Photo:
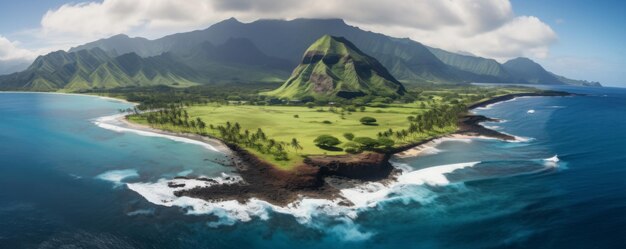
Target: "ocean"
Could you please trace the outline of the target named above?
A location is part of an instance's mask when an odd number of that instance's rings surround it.
[[[330,201],[307,199],[287,207],[276,207],[259,200],[252,200],[245,205],[232,202],[208,203],[190,198],[173,196],[163,180],[179,176],[203,176],[223,181],[236,175],[232,168],[219,164],[227,157],[223,153],[189,141],[120,129],[107,118],[132,105],[119,101],[87,96],[34,93],[0,93],[0,248],[401,248],[626,248],[626,89],[607,88],[555,87],[560,90],[587,94],[573,97],[525,97],[477,109],[476,113],[499,119],[483,125],[518,137],[517,141],[509,142],[490,139],[442,139],[423,156],[393,159],[394,165],[404,171],[396,183],[386,185],[371,183],[343,191],[358,207],[347,208]]]

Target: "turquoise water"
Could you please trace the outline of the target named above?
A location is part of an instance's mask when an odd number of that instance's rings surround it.
[[[371,207],[346,210],[330,205],[321,205],[323,211],[315,208],[283,210],[265,206],[248,212],[250,220],[215,209],[198,213],[199,208],[158,205],[144,197],[147,193],[132,191],[129,186],[144,184],[155,187],[161,177],[168,179],[178,175],[217,177],[233,170],[213,162],[225,158],[223,154],[199,146],[157,137],[149,137],[103,129],[94,124],[97,118],[114,114],[129,104],[91,97],[42,94],[0,93],[0,248],[57,248],[63,245],[90,248],[325,248],[333,247],[384,248],[626,248],[626,104],[626,90],[614,88],[565,88],[570,91],[590,93],[586,96],[559,98],[522,98],[475,111],[481,114],[505,120],[501,123],[484,124],[520,137],[521,142],[512,143],[493,140],[443,141],[430,154],[416,158],[395,159],[396,165],[406,170],[400,182],[391,187],[369,186],[379,191],[367,194],[360,191]],[[375,193],[386,193],[374,199]]]

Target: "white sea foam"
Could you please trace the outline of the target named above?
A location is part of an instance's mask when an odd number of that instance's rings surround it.
[[[529,142],[534,140],[534,138],[518,136],[503,132],[500,131],[500,133],[511,136],[515,139],[511,140],[506,140],[498,138],[485,136],[473,136],[470,138],[467,139],[480,140],[493,140],[502,141],[510,143],[520,143]]]
[[[376,206],[380,202],[391,200],[395,197],[388,197],[393,193],[403,193],[404,186],[413,185],[421,185],[442,186],[450,183],[445,175],[456,170],[476,165],[479,162],[472,162],[437,166],[413,171],[409,165],[393,164],[403,172],[396,182],[387,185],[376,182],[362,184],[355,187],[341,190],[341,196],[355,205],[351,206],[340,205],[341,199],[330,200],[324,199],[302,198],[283,207],[273,205],[265,201],[253,198],[242,204],[235,200],[210,202],[204,200],[188,197],[180,197],[173,195],[175,191],[200,187],[206,187],[217,184],[235,183],[241,181],[241,178],[224,175],[209,181],[187,179],[159,180],[153,183],[127,183],[128,188],[143,196],[147,201],[159,205],[171,207],[175,206],[183,208],[190,215],[212,214],[219,219],[207,225],[214,227],[250,221],[255,217],[264,220],[269,219],[271,213],[279,213],[291,215],[301,224],[316,228],[327,229],[324,219],[330,219],[335,226],[328,229],[347,240],[359,240],[368,238],[373,234],[366,232],[362,232],[358,226],[351,221],[357,217],[360,210]]]
[[[394,163],[394,166],[403,172],[397,181],[387,185],[377,182],[365,183],[352,188],[342,189],[340,193],[343,198],[355,204],[351,206],[341,205],[342,199],[329,200],[325,199],[302,198],[283,207],[274,205],[262,200],[253,198],[244,203],[233,200],[212,202],[184,196],[180,197],[176,196],[173,192],[180,190],[211,186],[217,184],[230,184],[242,181],[240,177],[225,174],[210,181],[190,179],[176,179],[170,180],[162,179],[152,183],[126,183],[129,189],[136,192],[153,204],[170,207],[174,206],[183,208],[187,214],[192,215],[210,214],[216,216],[218,220],[208,223],[210,227],[215,227],[250,221],[255,218],[263,220],[269,219],[272,213],[288,214],[294,217],[296,221],[303,225],[332,233],[345,240],[363,240],[369,238],[374,234],[363,230],[352,221],[357,218],[360,211],[376,206],[381,202],[407,198],[415,198],[411,200],[430,202],[435,197],[427,197],[433,193],[427,191],[413,195],[404,196],[407,186],[427,185],[442,186],[450,183],[445,175],[459,169],[474,166],[477,162],[437,166],[413,171],[410,166]],[[394,198],[393,193],[398,194]]]
[[[458,142],[471,143],[472,139],[468,138],[454,137],[444,137],[442,138],[435,139],[429,142],[415,147],[409,150],[396,154],[397,156],[402,158],[418,156],[423,155],[435,155],[444,151],[436,147],[443,143],[451,141]]]
[[[127,169],[123,170],[116,170],[108,171],[97,176],[95,178],[111,182],[115,184],[115,187],[119,187],[123,184],[123,180],[128,178],[137,177],[139,176],[137,170],[133,169]]]
[[[534,141],[535,139],[530,137],[526,137],[511,135],[516,139],[511,142],[520,142],[524,143]]]
[[[371,207],[376,206],[379,201],[386,199],[389,194],[392,190],[392,186],[386,186],[381,183],[375,182],[370,183],[362,185],[352,188],[346,189],[341,189],[341,195],[353,203],[356,207]]]
[[[476,110],[488,110],[492,109],[493,105],[494,104],[492,104],[482,107],[478,107],[474,109]]]
[[[442,152],[444,152],[443,151],[439,149],[434,146],[427,146],[422,150],[421,154],[428,155],[433,155],[438,154]]]
[[[209,150],[221,152],[213,146],[207,143],[192,139],[188,138],[181,137],[168,135],[155,132],[140,130],[124,127],[120,125],[118,119],[124,115],[122,113],[117,115],[107,116],[95,119],[93,123],[104,129],[106,129],[121,133],[127,132],[132,133],[143,136],[153,137],[157,137],[166,138],[174,141],[202,146]]]
[[[97,96],[98,98],[109,101],[121,103],[126,103],[130,104],[137,105],[137,103],[130,102],[126,100],[117,98],[110,97],[104,96]]]
[[[535,110],[531,109],[526,112],[529,114],[534,114],[535,112]]]
[[[553,168],[557,168],[560,160],[557,155],[554,156],[549,158],[543,159],[544,163],[545,166],[548,167]]]
[[[496,102],[496,103],[489,104],[483,107],[480,107],[474,109],[476,110],[488,110],[493,108],[495,106],[504,103],[515,101],[521,98],[525,98],[523,97],[516,97],[514,98],[509,100]]]
[[[192,173],[193,173],[193,170],[189,169],[190,170],[185,170],[178,173],[177,172],[177,176],[187,176]]]
[[[291,215],[298,222],[303,225],[333,234],[345,240],[366,240],[375,234],[363,230],[359,225],[354,223],[360,212],[390,201],[400,201],[406,203],[414,201],[424,204],[428,204],[436,199],[437,195],[433,190],[422,186],[440,187],[452,184],[447,174],[477,165],[481,162],[469,162],[441,165],[415,170],[410,165],[392,162],[393,166],[402,170],[396,181],[386,184],[378,182],[371,182],[340,190],[340,195],[354,205],[348,206],[342,204],[342,199],[329,200],[325,199],[302,198],[285,206],[277,206],[262,200],[253,198],[244,203],[233,200],[212,202],[184,196],[180,197],[174,195],[174,191],[210,186],[218,184],[230,184],[244,181],[239,177],[224,174],[210,181],[187,179],[176,179],[170,180],[162,179],[152,183],[127,183],[128,188],[138,193],[148,201],[157,205],[183,208],[188,215],[214,215],[218,219],[207,224],[212,227],[226,226],[255,219],[266,220],[276,213]],[[560,158],[556,156],[550,158],[540,159],[546,164],[546,169],[557,167]]]
[[[443,152],[444,151],[436,147],[445,142],[456,142],[471,143],[472,139],[468,138],[448,137],[444,137],[442,138],[434,139],[434,140],[427,144],[423,145],[420,154],[432,155],[437,154],[441,152]]]
[[[492,130],[497,130],[502,128],[499,126],[493,125],[491,126],[487,125],[483,125],[484,127]]]
[[[126,215],[131,216],[148,215],[153,215],[155,211],[154,209],[139,209],[127,213]]]
[[[402,175],[398,177],[398,184],[404,184],[421,185],[426,184],[436,186],[441,186],[446,185],[450,183],[445,174],[450,173],[456,170],[474,166],[481,162],[469,162],[465,163],[462,163],[445,165],[426,168],[410,172]]]
[[[175,191],[213,185],[238,182],[241,178],[232,178],[227,181],[225,176],[212,179],[217,182],[203,181],[190,179],[160,180],[154,183],[127,183],[128,188],[138,193],[151,203],[170,207],[175,206],[184,208],[187,214],[194,215],[210,214],[218,217],[216,221],[209,222],[207,226],[214,227],[232,225],[238,222],[247,222],[255,218],[266,220],[270,218],[270,212],[288,214],[293,216],[299,223],[322,230],[327,229],[326,224],[322,224],[321,218],[333,218],[340,223],[331,228],[338,236],[348,240],[360,240],[369,238],[372,234],[367,232],[361,232],[359,226],[353,223],[352,219],[357,217],[356,210],[339,205],[339,200],[312,199],[304,198],[285,207],[275,206],[265,201],[254,198],[250,199],[244,204],[235,200],[210,202],[199,199],[187,197],[178,197],[174,195]],[[184,186],[172,188],[168,184],[185,184]]]

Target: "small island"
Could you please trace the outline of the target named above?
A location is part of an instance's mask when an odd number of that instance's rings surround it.
[[[242,178],[242,182],[176,191],[176,195],[195,197],[210,201],[235,199],[244,202],[251,198],[258,198],[277,205],[286,205],[303,196],[332,199],[339,198],[339,190],[346,181],[384,181],[394,178],[394,168],[388,161],[394,154],[413,149],[434,139],[451,135],[486,137],[508,140],[516,138],[482,127],[478,123],[495,120],[468,113],[470,109],[522,96],[564,96],[568,93],[539,90],[521,87],[483,87],[467,85],[433,85],[407,88],[397,80],[375,59],[365,54],[344,38],[324,36],[309,47],[291,77],[276,90],[232,89],[226,99],[212,98],[174,89],[167,93],[151,92],[117,92],[110,95],[141,103],[125,118],[133,128],[154,130],[204,141],[211,139],[232,155],[230,163]]]

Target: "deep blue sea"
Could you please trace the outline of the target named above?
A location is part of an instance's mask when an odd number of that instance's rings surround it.
[[[225,202],[216,207],[187,199],[171,199],[163,190],[162,181],[180,175],[219,177],[224,173],[233,174],[231,169],[215,162],[225,159],[225,155],[198,145],[165,138],[107,129],[97,125],[100,117],[112,115],[131,104],[89,96],[24,93],[0,93],[0,248],[465,248],[626,248],[626,89],[564,87],[560,89],[589,95],[572,97],[542,97],[520,98],[474,111],[503,121],[484,125],[520,137],[517,142],[482,139],[443,140],[425,156],[394,159],[394,164],[405,170],[398,182],[390,186],[372,184],[345,191],[355,200],[363,200],[359,208],[351,209],[313,200],[283,209],[257,201],[244,207]]]

